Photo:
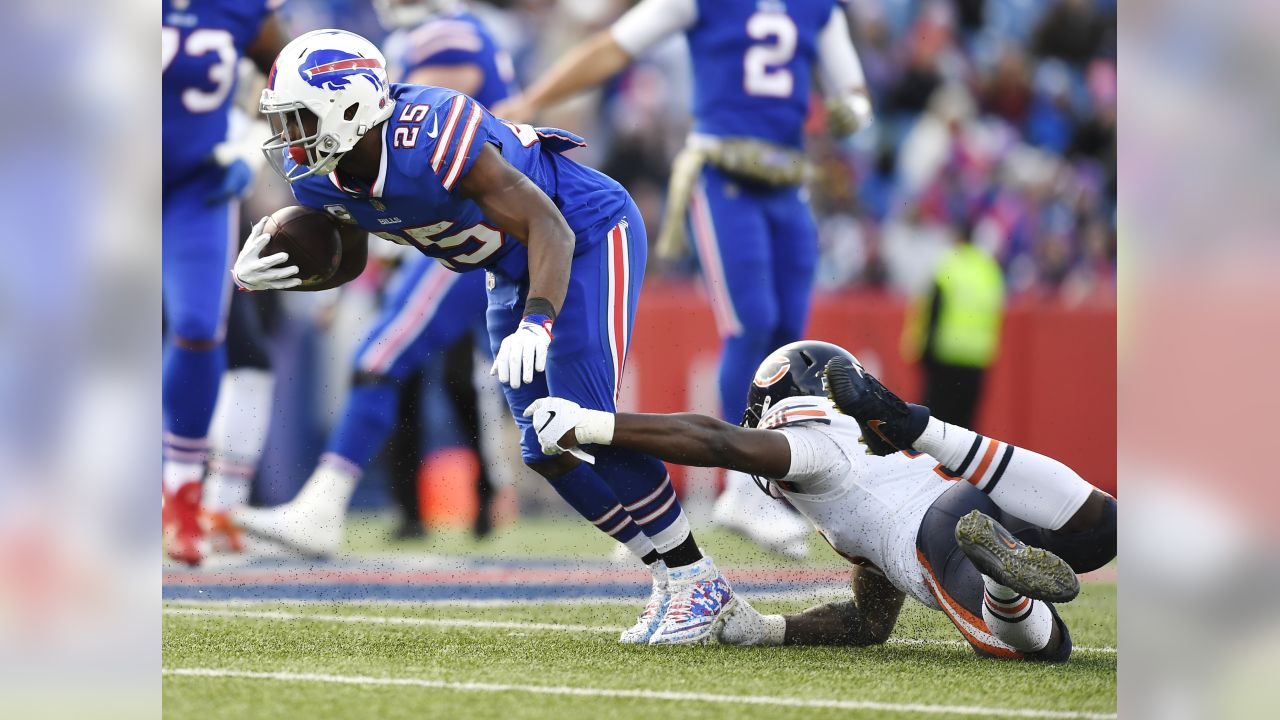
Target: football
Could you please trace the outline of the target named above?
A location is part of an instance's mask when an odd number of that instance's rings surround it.
[[[342,247],[339,223],[326,213],[301,206],[290,206],[278,210],[269,217],[265,230],[272,236],[260,254],[263,258],[278,252],[286,252],[289,258],[288,264],[299,267],[298,275],[305,285],[325,282],[336,272],[341,262]]]

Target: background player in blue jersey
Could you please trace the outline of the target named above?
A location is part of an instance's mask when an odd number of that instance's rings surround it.
[[[273,13],[284,0],[230,0],[196,3],[167,0],[162,9],[163,217],[163,302],[168,335],[163,369],[164,451],[164,527],[167,553],[175,559],[195,565],[202,559],[203,535],[199,521],[201,487],[208,451],[207,437],[225,361],[223,341],[230,286],[225,269],[234,254],[233,236],[237,233],[238,206],[232,198],[247,182],[245,164],[228,159],[225,165],[214,157],[214,149],[226,139],[240,56],[249,57],[265,72],[287,38]]]
[[[408,249],[391,286],[388,302],[355,353],[353,383],[340,421],[331,434],[317,468],[294,500],[278,508],[238,510],[234,515],[236,524],[251,534],[279,542],[307,554],[327,556],[339,550],[347,507],[362,474],[394,431],[402,391],[400,386],[433,356],[445,352],[485,321],[486,298],[483,273],[456,273],[426,255]],[[376,2],[382,22],[397,28],[383,44],[392,77],[407,77],[410,82],[454,89],[489,107],[508,96],[511,90],[510,62],[481,20],[454,2],[395,3],[383,0]]]
[[[622,71],[632,59],[664,38],[683,32],[689,45],[694,79],[694,127],[685,150],[675,161],[659,252],[682,246],[686,219],[699,257],[717,325],[724,341],[719,377],[722,418],[737,421],[746,408],[746,390],[756,367],[772,348],[799,339],[805,327],[818,254],[816,229],[803,187],[806,165],[802,154],[803,124],[808,113],[811,79],[819,71],[834,131],[849,133],[871,122],[871,111],[861,68],[851,42],[843,6],[836,0],[785,3],[780,0],[644,0],[611,26],[568,53],[523,95],[495,108],[499,116],[521,121]],[[806,552],[807,523],[757,493],[744,474],[730,472],[716,512],[717,519],[770,548],[799,556]]]
[[[501,122],[469,96],[438,87],[387,84],[383,55],[362,37],[334,29],[303,35],[280,51],[260,104],[279,133],[263,147],[300,202],[397,243],[413,246],[457,272],[485,270],[488,295],[487,322],[496,373],[522,433],[522,457],[581,514],[655,568],[650,604],[621,641],[669,644],[703,641],[715,631],[734,600],[727,582],[698,548],[662,463],[647,455],[606,447],[594,457],[581,452],[566,456],[544,454],[525,408],[551,391],[590,408],[610,410],[615,407],[647,253],[644,226],[634,202],[617,182],[560,154],[583,143],[569,132]],[[362,271],[367,253],[365,234],[345,232],[341,266],[331,279],[305,287],[284,252],[263,258],[265,218],[256,225],[232,271],[238,283],[249,289],[323,289],[344,283]]]

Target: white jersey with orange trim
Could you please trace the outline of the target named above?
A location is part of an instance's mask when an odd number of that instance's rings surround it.
[[[854,418],[841,414],[827,398],[805,396],[788,398],[770,407],[758,427],[781,432],[790,442],[791,465],[787,476],[770,484],[807,518],[836,551],[854,563],[871,565],[881,570],[894,586],[932,608],[939,607],[929,590],[916,551],[916,539],[922,519],[931,504],[955,482],[935,471],[939,462],[928,455],[900,453],[885,457],[869,456],[858,439],[861,432]]]

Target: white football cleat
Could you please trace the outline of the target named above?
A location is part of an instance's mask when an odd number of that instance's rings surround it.
[[[232,519],[245,533],[278,543],[307,556],[319,558],[328,558],[336,554],[342,544],[345,513],[319,505],[299,502],[301,498],[287,504],[270,508],[240,508],[232,511]]]
[[[713,507],[713,520],[718,524],[745,537],[764,549],[798,560],[806,558],[809,553],[808,537],[813,528],[804,517],[785,506],[782,501],[769,497],[760,490],[747,475],[735,471],[726,471],[725,488]]]
[[[661,559],[649,566],[652,576],[651,594],[645,607],[633,626],[624,631],[619,638],[621,644],[648,644],[666,613],[670,598],[667,569]]]
[[[716,637],[723,622],[736,603],[732,589],[708,556],[696,563],[680,568],[668,569],[668,580],[670,596],[666,613],[649,641],[649,645],[667,645],[704,643]]]

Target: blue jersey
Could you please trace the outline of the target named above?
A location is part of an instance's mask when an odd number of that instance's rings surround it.
[[[800,149],[803,141],[803,126],[808,109],[812,70],[817,59],[817,38],[840,0],[815,0],[782,2],[778,0],[697,0],[697,20],[686,32],[694,78],[694,131],[710,135],[754,137]]]
[[[630,200],[625,190],[609,177],[559,154],[584,142],[566,131],[534,128],[498,120],[473,99],[455,91],[439,87],[392,84],[391,92],[395,105],[390,119],[381,127],[382,161],[379,176],[370,187],[338,171],[325,176],[313,175],[294,183],[291,190],[302,205],[327,211],[345,222],[353,223],[385,239],[412,246],[459,273],[483,267],[517,279],[527,274],[526,247],[489,223],[476,203],[462,196],[458,186],[486,144],[494,145],[506,160],[542,190],[558,208],[576,237],[575,257],[596,247]],[[285,159],[286,170],[294,166],[291,160]]]
[[[412,72],[421,67],[471,65],[478,67],[484,73],[481,85],[471,96],[488,108],[514,94],[514,73],[510,56],[498,44],[484,23],[473,14],[462,11],[435,15],[415,29],[393,33],[385,42],[384,53],[389,63],[389,76],[396,81],[407,81]]]
[[[229,113],[236,85],[238,61],[259,33],[262,23],[284,0],[165,0],[162,18],[162,122],[162,179],[166,188],[195,174],[208,159],[215,145],[226,139]]]

